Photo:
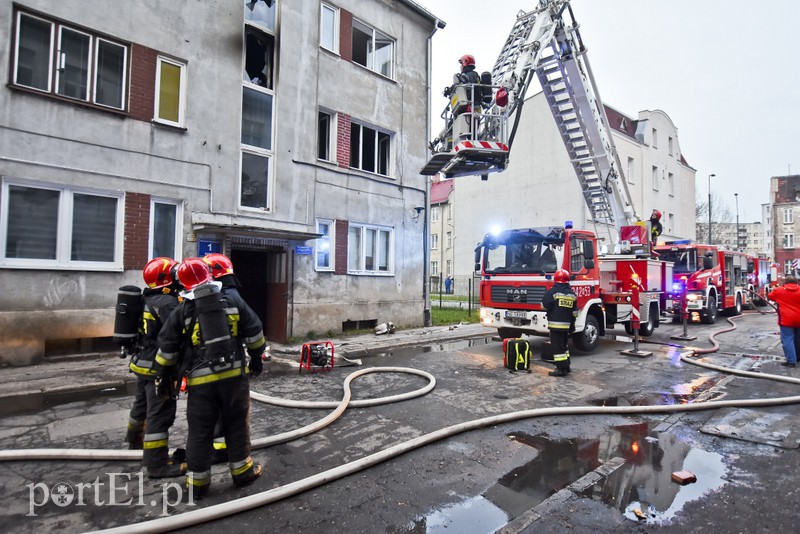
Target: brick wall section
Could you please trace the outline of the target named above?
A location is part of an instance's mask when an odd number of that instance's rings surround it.
[[[336,142],[337,162],[340,167],[346,168],[350,168],[350,146],[351,124],[351,119],[350,115],[339,113],[337,115],[337,138]]]
[[[131,56],[130,87],[129,112],[131,118],[150,122],[154,116],[155,92],[156,82],[155,78],[156,74],[157,51],[137,44],[132,44]]]
[[[340,8],[340,29],[339,50],[341,58],[346,61],[352,61],[352,26],[353,18],[352,13]]]
[[[349,225],[348,221],[344,220],[335,220],[335,274],[342,275],[347,275],[347,257],[348,249],[347,245]]]
[[[125,199],[124,245],[123,259],[124,269],[142,269],[148,260],[149,252],[150,195],[130,192],[126,192]]]

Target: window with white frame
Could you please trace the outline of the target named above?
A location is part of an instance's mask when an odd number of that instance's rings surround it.
[[[439,235],[437,234],[431,234],[431,249],[436,250],[434,249],[438,249],[439,241]]]
[[[439,221],[439,207],[437,206],[432,206],[431,209],[431,223],[435,223]]]
[[[116,270],[122,268],[123,214],[122,194],[115,192],[102,192],[72,188],[53,184],[43,185],[22,181],[4,180],[2,186],[2,197],[0,227],[0,239],[2,243],[1,264],[8,267],[44,268],[70,268],[90,270]]]
[[[241,155],[240,206],[267,211],[271,210],[271,176],[273,149],[273,127],[274,71],[275,37],[274,33],[276,12],[274,2],[262,0],[244,3],[245,19],[245,44],[242,83]]]
[[[389,78],[393,78],[394,46],[394,40],[382,33],[359,21],[354,19],[352,31],[352,57],[353,61],[371,70]]]
[[[453,213],[452,205],[450,204],[448,204],[446,208],[447,216],[447,220],[452,220],[452,211]]]
[[[793,208],[790,207],[783,210],[783,222],[788,224],[789,223],[793,223]]]
[[[659,176],[658,167],[654,166],[652,166],[651,173],[652,189],[656,191],[660,190],[659,189]]]
[[[452,260],[447,260],[446,263],[446,273],[444,273],[448,276],[452,275]]]
[[[128,48],[124,45],[94,34],[86,30],[74,28],[56,21],[19,11],[16,14],[16,21],[12,81],[13,85],[120,110],[125,109],[128,65]]]
[[[379,226],[355,224],[350,223],[348,233],[348,272],[352,274],[391,274],[394,270],[393,262],[394,232],[392,228]]]
[[[453,248],[452,247],[452,232],[449,232],[449,230],[446,234],[446,245],[447,249]]]
[[[784,274],[786,275],[790,274],[794,274],[793,261],[792,259],[788,259],[790,260],[785,260],[784,267]]]
[[[318,111],[318,121],[317,158],[326,161],[335,161],[335,146],[333,143],[336,138],[335,127],[335,114],[322,110]]]
[[[150,258],[165,257],[176,259],[182,257],[181,245],[182,225],[182,205],[180,201],[152,198],[150,209]]]
[[[634,158],[628,156],[627,161],[627,168],[626,177],[629,184],[635,184],[635,166]]]
[[[350,139],[350,167],[385,176],[389,176],[390,154],[390,144],[391,138],[390,134],[372,128],[352,121]]]
[[[316,227],[317,233],[322,235],[316,239],[316,261],[315,266],[317,271],[334,271],[334,221],[325,219],[318,219]]]
[[[438,261],[431,261],[431,265],[430,276],[438,276],[439,272],[439,266]]]
[[[166,57],[159,56],[157,60],[155,104],[154,116],[156,121],[180,127],[184,125],[186,91],[185,87],[186,79],[186,64]]]
[[[788,249],[794,248],[794,235],[790,233],[786,233],[783,237],[783,248]]]
[[[339,49],[339,10],[336,8],[323,2],[321,6],[320,31],[320,46],[334,53],[338,53]]]

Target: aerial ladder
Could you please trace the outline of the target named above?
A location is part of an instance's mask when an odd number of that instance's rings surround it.
[[[500,172],[506,169],[525,97],[534,76],[538,79],[579,181],[584,199],[594,222],[616,229],[618,238],[625,239],[623,228],[632,227],[638,220],[611,135],[604,107],[598,93],[577,23],[568,0],[539,0],[537,8],[529,12],[520,11],[491,73],[491,95],[487,99],[486,72],[481,78],[481,85],[449,87],[450,101],[442,114],[446,126],[430,145],[432,156],[420,173],[427,176],[441,173],[446,177],[481,175],[485,180],[489,173]]]

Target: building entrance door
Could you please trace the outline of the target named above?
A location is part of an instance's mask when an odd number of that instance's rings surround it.
[[[273,250],[231,250],[231,257],[235,273],[243,286],[241,292],[243,298],[260,318],[266,339],[280,343],[286,343],[288,302],[287,262],[288,256],[286,249],[281,247],[271,247]]]

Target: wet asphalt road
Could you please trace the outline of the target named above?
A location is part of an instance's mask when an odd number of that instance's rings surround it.
[[[193,532],[370,533],[465,532],[709,532],[796,531],[800,525],[796,489],[800,408],[793,406],[742,410],[727,409],[668,415],[569,415],[526,419],[488,426],[427,445],[375,466],[289,498],[224,519],[191,528]],[[797,395],[799,386],[731,376],[680,362],[680,349],[666,345],[683,327],[664,323],[651,340],[639,346],[655,354],[642,359],[619,354],[631,344],[606,338],[592,355],[573,354],[571,376],[558,380],[547,375],[552,365],[535,360],[530,374],[504,371],[500,342],[487,337],[363,356],[363,366],[400,366],[421,369],[437,377],[436,389],[420,398],[370,408],[351,408],[327,428],[300,439],[252,452],[255,460],[265,464],[265,474],[251,488],[232,489],[226,467],[215,466],[212,493],[196,506],[173,504],[177,490],[166,482],[139,479],[136,463],[39,461],[0,463],[3,530],[10,532],[81,532],[140,522],[209,506],[282,486],[448,426],[504,413],[537,408],[573,406],[636,406]],[[111,396],[60,404],[31,413],[9,415],[0,419],[1,449],[46,447],[121,448],[131,397]],[[706,359],[716,364],[800,378],[800,370],[782,367],[774,315],[749,314],[736,320],[737,330],[717,336],[722,350]],[[252,383],[252,389],[270,395],[304,401],[340,399],[343,379],[357,367],[338,367],[326,373],[299,373],[296,362],[276,357],[267,374]],[[325,416],[330,410],[285,408],[252,402],[251,425],[254,438],[295,429]],[[392,395],[424,387],[426,380],[414,375],[374,373],[353,381],[353,399]],[[730,327],[723,319],[713,326],[690,325],[696,347],[709,348],[708,333]],[[185,440],[184,398],[170,442],[177,446]],[[698,482],[684,486],[671,481],[672,472],[690,470]],[[532,339],[537,354],[544,340]],[[72,495],[71,503],[57,502]]]

